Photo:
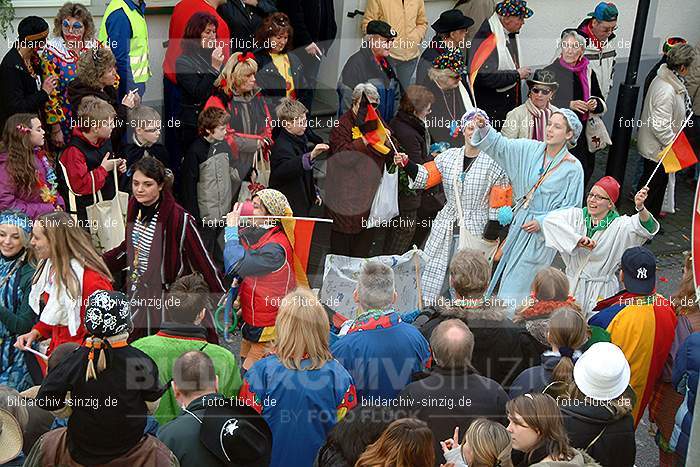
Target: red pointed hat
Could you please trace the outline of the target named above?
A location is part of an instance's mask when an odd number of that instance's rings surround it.
[[[620,186],[616,179],[610,176],[605,176],[596,182],[594,186],[597,186],[603,189],[608,195],[613,203],[616,204],[619,197],[620,191]]]

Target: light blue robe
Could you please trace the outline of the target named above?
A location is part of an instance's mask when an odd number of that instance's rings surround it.
[[[524,223],[531,220],[537,220],[541,227],[545,214],[558,209],[581,206],[583,195],[583,170],[579,161],[564,147],[555,158],[552,167],[556,166],[559,160],[564,160],[545,180],[535,192],[528,207],[516,210],[503,249],[503,254],[490,283],[486,296],[490,298],[500,278],[499,299],[507,301],[504,305],[512,309],[529,295],[531,284],[538,271],[549,266],[555,257],[556,250],[545,246],[544,236],[541,230],[535,233],[527,233],[521,228]],[[513,189],[513,199],[516,205],[539,180],[541,171],[546,143],[525,139],[508,139],[489,126],[487,134],[483,129],[475,132],[472,138],[472,144],[485,152],[504,169],[511,181]],[[550,162],[549,156],[546,163]]]

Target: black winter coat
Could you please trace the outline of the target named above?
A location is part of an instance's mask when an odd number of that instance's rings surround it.
[[[512,384],[509,391],[509,397],[513,399],[523,394],[536,392],[540,394],[552,381],[552,377],[553,371],[561,359],[560,354],[549,351],[543,354],[541,358],[541,365],[528,368],[519,374]]]
[[[262,50],[255,53],[255,59],[258,65],[258,71],[256,74],[256,83],[261,89],[261,94],[265,99],[272,114],[277,106],[282,98],[286,96],[286,82],[283,76],[279,72],[272,59],[270,53],[266,50]],[[291,73],[294,84],[295,93],[298,95],[301,89],[305,89],[305,80],[303,79],[302,66],[301,62],[297,56],[289,52],[287,55],[290,62]]]
[[[543,69],[553,73],[556,81],[558,82],[559,86],[552,99],[551,104],[559,108],[570,108],[570,102],[573,100],[583,100],[583,86],[577,75],[573,72],[563,67],[558,59]],[[596,109],[591,113],[602,113],[605,109],[601,91],[595,71],[591,70],[590,81],[590,97],[597,97],[598,104]],[[574,111],[579,118],[581,121],[581,113]]]
[[[398,143],[399,148],[407,154],[410,160],[417,164],[423,164],[433,160],[429,153],[430,137],[424,122],[415,116],[400,110],[389,125],[394,138]],[[441,184],[426,190],[418,190],[415,195],[400,194],[399,199],[400,210],[406,210],[418,209],[422,205],[430,210],[434,214],[443,207],[445,200],[444,191]]]
[[[4,131],[5,122],[11,116],[18,113],[32,113],[42,115],[44,105],[49,99],[48,94],[42,90],[39,82],[28,71],[23,60],[16,47],[12,47],[6,54],[0,64],[0,131]],[[35,70],[38,75],[40,70],[37,64]]]
[[[217,12],[228,25],[231,37],[230,50],[231,54],[237,51],[255,51],[263,46],[257,43],[254,39],[256,31],[262,22],[263,18],[276,10],[271,0],[260,0],[257,7],[243,4],[243,0],[229,0],[218,8]]]
[[[507,394],[496,381],[479,375],[471,369],[448,370],[435,366],[424,378],[409,384],[398,396],[402,399],[403,407],[409,408],[412,417],[425,421],[434,435],[434,444],[436,455],[436,466],[441,464],[442,452],[439,442],[452,437],[456,426],[460,426],[460,433],[465,433],[471,422],[478,418],[486,418],[506,425],[505,407],[508,400]]]
[[[425,86],[430,82],[430,78],[428,76],[428,70],[433,67],[433,62],[440,54],[447,52],[446,48],[442,47],[441,38],[440,40],[436,35],[431,41],[428,46],[419,57],[416,74],[416,84]]]
[[[214,467],[227,465],[222,462],[203,445],[199,435],[201,424],[195,417],[203,419],[207,406],[213,404],[212,400],[223,400],[223,396],[216,394],[209,394],[191,402],[187,408],[188,413],[183,411],[179,416],[161,427],[158,433],[158,437],[173,453],[178,459],[182,467],[193,466],[207,466]]]
[[[334,0],[277,0],[277,8],[288,15],[294,31],[294,45],[297,49],[305,47],[314,41],[324,53],[329,50],[337,34],[337,25],[335,19]]]
[[[464,101],[458,88],[445,90],[441,90],[434,81],[430,80],[425,86],[433,93],[435,100],[432,106],[432,112],[427,119],[428,128],[432,143],[445,142],[449,143],[452,148],[464,146],[464,139],[460,132],[451,137],[451,126],[453,121],[458,125],[466,110]]]
[[[205,103],[214,90],[214,83],[220,72],[211,66],[211,58],[212,50],[198,49],[196,53],[184,54],[177,58],[176,62],[177,86],[181,94],[181,109],[178,117],[182,125],[196,128],[199,114],[203,108]],[[181,148],[183,152],[188,148]]]
[[[490,117],[492,122],[500,121],[502,123],[505,119],[508,112],[521,104],[520,87],[520,76],[516,70],[498,70],[499,57],[497,49],[494,49],[480,69],[475,79],[474,90],[479,108],[485,110]],[[489,22],[485,20],[471,42],[471,50],[476,51],[484,40],[492,33]],[[513,84],[516,85],[504,92],[498,92],[497,90]],[[512,41],[516,35],[511,34]]]
[[[594,459],[604,467],[631,467],[635,464],[636,448],[634,422],[631,412],[623,416],[613,414],[614,410],[606,407],[601,403],[593,405],[580,402],[580,404],[570,403],[564,405],[560,399],[560,406],[566,429],[569,436],[571,446],[581,450],[585,449]],[[602,431],[602,435],[591,445],[591,444]]]
[[[540,355],[543,351],[542,346],[536,339],[529,334],[525,327],[517,325],[510,320],[506,318],[505,310],[497,307],[491,307],[476,309],[464,309],[457,307],[429,308],[423,313],[432,313],[430,319],[419,328],[421,332],[428,341],[434,329],[443,321],[456,318],[462,320],[470,329],[474,336],[474,346],[472,362],[473,367],[483,376],[493,379],[508,391],[512,382],[523,370],[540,364]]]
[[[309,151],[307,147],[307,140],[305,136],[296,136],[283,129],[278,134],[273,145],[270,157],[271,170],[269,181],[269,187],[282,192],[287,198],[295,216],[307,217],[316,199],[316,194],[312,170],[304,170],[302,156]]]

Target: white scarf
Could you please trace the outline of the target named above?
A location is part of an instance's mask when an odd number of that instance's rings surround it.
[[[499,62],[498,67],[498,71],[511,70],[516,70],[516,67],[510,52],[506,46],[509,39],[506,35],[506,32],[499,18],[498,14],[493,14],[489,20],[490,29],[495,34],[496,38],[498,58]],[[501,88],[496,91],[503,92],[512,88],[517,84],[514,84]],[[515,39],[518,52],[520,49],[518,35],[515,35]]]
[[[67,326],[72,337],[76,335],[80,325],[80,311],[82,299],[83,279],[84,269],[76,259],[71,260],[70,265],[79,280],[79,292],[78,297],[71,297],[64,283],[59,293],[55,282],[50,282],[51,259],[47,259],[36,283],[32,286],[29,297],[29,303],[33,311],[40,316],[40,321],[49,325]],[[40,308],[40,299],[44,291],[48,293],[49,298],[42,312]]]

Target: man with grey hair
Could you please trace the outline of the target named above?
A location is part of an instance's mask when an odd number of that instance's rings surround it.
[[[336,359],[351,373],[355,382],[357,394],[361,399],[361,405],[378,403],[395,397],[411,380],[412,375],[423,370],[429,365],[430,351],[427,341],[415,327],[401,321],[399,314],[391,307],[396,299],[393,271],[386,265],[376,262],[368,262],[362,269],[354,296],[358,306],[358,315],[347,330],[346,334],[333,344],[331,350]]]
[[[452,437],[456,426],[460,426],[460,433],[464,433],[473,420],[481,417],[506,424],[505,407],[508,397],[505,391],[496,381],[478,374],[471,364],[472,354],[474,347],[474,336],[469,328],[460,319],[450,319],[438,324],[429,340],[433,354],[433,365],[429,372],[424,373],[423,378],[408,385],[399,396],[403,404],[416,410],[416,417],[426,422],[434,435],[436,454],[441,452],[439,441]]]
[[[401,86],[395,72],[388,60],[397,33],[386,21],[374,20],[368,23],[366,27],[366,35],[363,39],[359,50],[349,58],[342,70],[337,89],[340,99],[339,115],[341,115],[351,107],[351,100],[352,92],[359,83],[371,83],[377,88],[380,97],[377,111],[385,122],[389,122],[398,110],[400,98],[402,93]]]

